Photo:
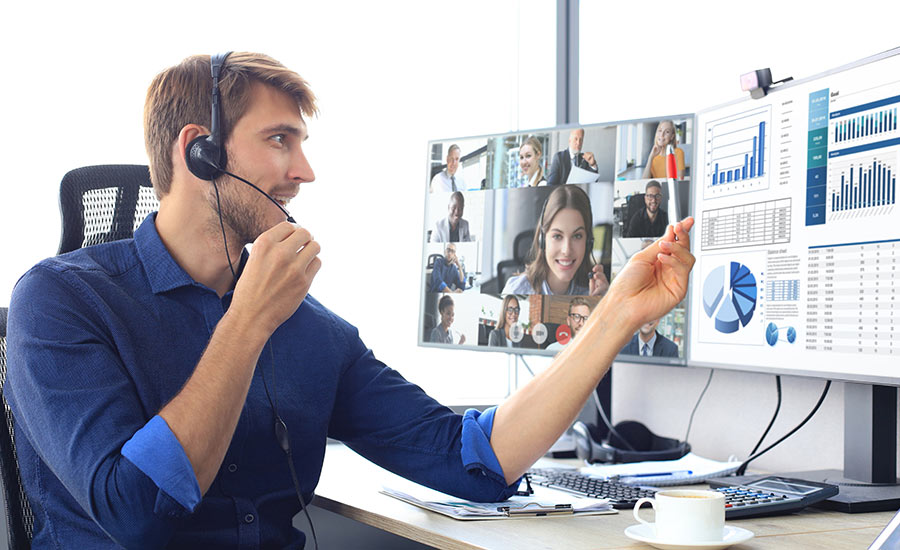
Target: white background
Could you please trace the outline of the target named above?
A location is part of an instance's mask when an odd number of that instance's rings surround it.
[[[0,152],[4,173],[0,202],[0,233],[4,241],[0,269],[0,305],[6,305],[15,280],[35,262],[56,252],[59,235],[57,195],[59,181],[68,169],[91,164],[146,163],[141,126],[144,91],[155,73],[191,54],[254,49],[268,53],[307,77],[320,99],[321,117],[312,121],[306,149],[318,180],[304,187],[290,209],[322,244],[323,265],[311,293],[357,326],[376,355],[443,401],[497,401],[506,391],[506,357],[502,354],[417,348],[416,344],[428,140],[541,128],[555,125],[555,2],[532,0],[454,2],[152,2],[17,3],[5,6],[0,43],[5,54],[0,100]],[[691,112],[740,97],[739,74],[770,65],[775,79],[791,75],[801,78],[899,45],[896,6],[872,1],[836,4],[763,0],[750,3],[669,1],[619,2],[581,1],[581,123]],[[716,379],[695,423],[696,449],[706,456],[746,452],[764,426],[775,399],[770,376],[722,372]],[[616,373],[616,416],[638,417],[666,436],[681,430],[708,371],[631,366]],[[812,466],[840,464],[840,437],[825,442],[814,423],[840,423],[840,386],[806,432],[817,435],[809,454]],[[792,400],[782,414],[784,425],[794,423],[809,410],[821,387],[820,381],[794,380],[785,385]],[[757,420],[736,431],[728,412],[744,402]],[[742,401],[735,388],[752,388],[757,399]],[[772,464],[790,461],[790,446]],[[388,260],[396,269],[379,269]]]

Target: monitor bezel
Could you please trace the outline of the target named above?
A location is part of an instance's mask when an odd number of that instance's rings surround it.
[[[784,367],[773,367],[744,364],[725,364],[707,361],[699,361],[692,358],[689,340],[686,344],[686,363],[687,367],[713,368],[737,371],[824,379],[840,381],[893,386],[900,386],[900,378],[822,370],[812,370]],[[900,46],[805,78],[790,81],[770,89],[767,95],[777,94],[783,91],[840,73],[892,57],[900,55]],[[699,121],[701,116],[712,111],[746,102],[756,101],[748,96],[740,98],[695,112],[694,126],[695,132],[699,132]],[[696,183],[699,179],[693,179],[690,204],[692,208],[697,204],[696,194],[702,191]],[[699,149],[695,146],[692,156],[693,167],[698,165]],[[689,284],[687,299],[689,304],[693,302],[694,284]],[[693,239],[691,249],[693,254],[697,251],[695,247],[699,247],[699,241]],[[690,339],[690,329],[686,327],[686,339]],[[848,356],[848,360],[853,360],[853,356]],[[688,306],[686,312],[691,311]],[[692,211],[692,215],[697,213]]]

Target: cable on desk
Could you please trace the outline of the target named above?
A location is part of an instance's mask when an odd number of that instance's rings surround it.
[[[684,442],[688,442],[688,437],[691,430],[693,420],[696,412],[708,388],[709,387],[715,371],[715,369],[710,369],[709,376],[705,385],[699,396],[697,401],[691,413],[685,436],[683,440]]]
[[[758,441],[752,450],[749,454],[751,457],[758,449],[767,436],[779,414],[782,401],[782,388],[780,375],[775,375],[777,394],[777,402],[775,411],[767,427]],[[735,474],[741,476],[745,474],[746,467],[742,466]]]
[[[605,412],[596,391],[594,389],[591,393],[599,414],[601,418],[609,430],[610,434],[615,435],[630,451],[636,451],[626,438],[625,438],[615,430]]]
[[[772,444],[761,451],[750,456],[740,465],[736,473],[745,471],[748,464],[752,461],[761,456],[782,442],[795,433],[807,423],[816,413],[824,401],[828,393],[831,386],[831,380],[828,380],[818,401],[812,410],[803,421],[790,431]]]

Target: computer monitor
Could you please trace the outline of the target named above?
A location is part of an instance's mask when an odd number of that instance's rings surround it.
[[[606,288],[633,254],[662,235],[667,224],[688,215],[692,173],[693,114],[482,136],[430,141],[427,161],[419,345],[552,356],[575,338],[584,320],[606,292]],[[621,353],[632,360],[684,366],[686,309],[683,304],[664,317],[644,327]],[[667,174],[667,144],[671,145],[675,174]]]
[[[897,204],[897,175],[900,163],[900,48],[806,79],[783,84],[760,99],[749,98],[698,112],[693,204],[698,226],[691,244],[697,260],[690,284],[689,365],[818,377],[863,384],[847,386],[844,476],[857,480],[896,483],[896,387],[900,382],[900,214]],[[900,506],[900,492],[895,491],[889,506]]]

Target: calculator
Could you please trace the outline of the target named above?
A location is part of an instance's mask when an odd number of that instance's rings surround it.
[[[839,489],[836,485],[776,476],[766,476],[751,482],[734,483],[727,478],[709,479],[709,487],[725,494],[726,519],[788,514],[799,511],[808,506],[822,501],[838,494]]]

